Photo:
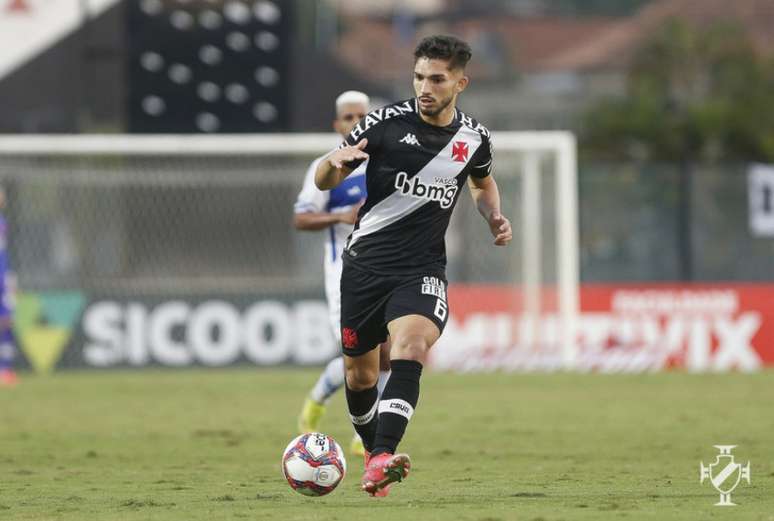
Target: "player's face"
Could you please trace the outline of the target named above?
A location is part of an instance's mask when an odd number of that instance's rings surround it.
[[[345,138],[351,131],[354,127],[367,113],[367,107],[358,103],[343,104],[337,113],[337,117],[333,124],[334,129]]]
[[[467,86],[468,80],[462,69],[448,69],[449,62],[444,60],[432,59],[424,57],[419,59],[415,62],[413,85],[418,101],[420,111],[424,116],[435,117],[449,107],[454,107],[457,95]]]

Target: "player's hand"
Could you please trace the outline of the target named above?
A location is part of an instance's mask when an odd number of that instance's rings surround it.
[[[365,137],[354,146],[348,146],[338,149],[329,155],[328,158],[329,163],[336,169],[341,169],[344,163],[361,159],[365,160],[369,158],[369,156],[364,150],[367,145],[368,141]]]
[[[493,211],[489,219],[490,231],[495,238],[494,245],[503,246],[509,243],[512,239],[511,222],[498,211]]]
[[[357,221],[358,213],[365,201],[365,198],[358,203],[352,206],[350,210],[343,212],[339,215],[339,220],[341,223],[353,225]]]

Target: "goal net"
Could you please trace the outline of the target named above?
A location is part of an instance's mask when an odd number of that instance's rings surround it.
[[[339,144],[332,133],[246,136],[138,136],[104,135],[0,137],[0,181],[7,195],[8,249],[18,280],[17,324],[28,363],[48,369],[55,366],[227,365],[233,363],[321,363],[338,351],[327,328],[322,277],[323,234],[294,231],[291,212],[309,162]],[[514,353],[548,354],[554,368],[573,366],[578,313],[578,238],[575,140],[569,133],[494,132],[495,172],[506,214],[514,225],[514,243],[508,248],[494,248],[491,235],[466,194],[462,195],[447,236],[452,321],[433,362],[440,369],[527,368],[533,362],[514,361]],[[58,343],[59,355],[42,353],[54,349],[50,334],[56,328],[68,338]],[[462,362],[479,359],[483,365]]]

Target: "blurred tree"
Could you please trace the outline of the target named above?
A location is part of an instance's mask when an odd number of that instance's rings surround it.
[[[478,0],[474,2],[467,0],[447,0],[448,9],[469,15],[471,14],[488,15],[495,13],[508,13],[518,16],[547,16],[570,17],[605,16],[627,16],[631,15],[644,5],[654,0]]]
[[[548,12],[566,16],[627,16],[632,14],[652,0],[546,0],[545,2]]]
[[[580,140],[584,157],[668,161],[680,165],[675,194],[676,236],[680,279],[693,280],[692,188],[694,164],[704,161],[774,161],[774,59],[758,54],[742,28],[730,22],[718,22],[706,28],[699,28],[678,19],[672,19],[653,35],[635,55],[627,76],[627,92],[625,98],[606,101],[591,109],[584,119]]]
[[[627,92],[624,98],[604,101],[590,110],[585,116],[581,138],[584,152],[595,157],[638,158],[686,161],[732,159],[774,161],[774,59],[757,54],[744,30],[732,23],[718,22],[707,28],[696,27],[678,19],[672,19],[643,45],[634,57],[627,75]]]

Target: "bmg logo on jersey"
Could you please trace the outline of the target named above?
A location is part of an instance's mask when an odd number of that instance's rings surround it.
[[[395,179],[395,188],[401,192],[402,194],[438,202],[442,208],[447,209],[451,207],[458,189],[458,185],[448,185],[444,183],[440,183],[428,184],[424,183],[416,176],[409,180],[407,172],[399,172]]]

